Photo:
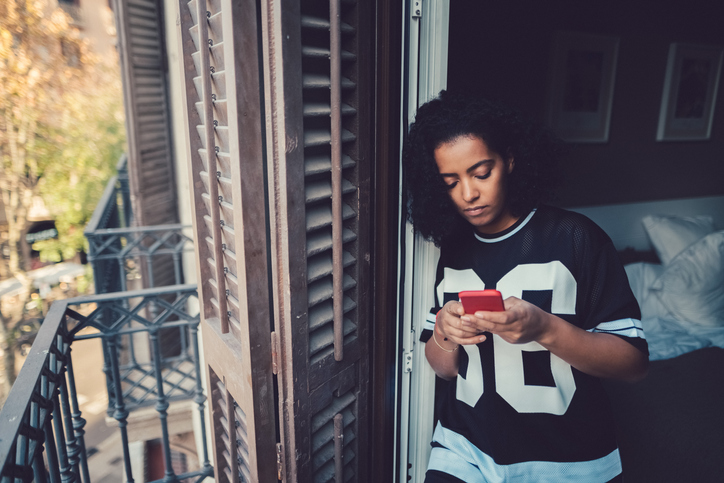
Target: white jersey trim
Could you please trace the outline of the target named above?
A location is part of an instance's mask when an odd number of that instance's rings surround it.
[[[486,243],[494,243],[499,242],[511,237],[518,232],[528,223],[538,209],[533,209],[527,216],[521,224],[517,226],[514,230],[499,237],[495,238],[484,238],[475,233],[475,237],[480,241]]]
[[[436,321],[436,315],[431,312],[429,312],[427,317],[423,324],[423,330],[434,330],[435,325]]]
[[[432,439],[444,447],[433,447],[427,470],[437,470],[456,477],[468,483],[498,483],[519,481],[524,482],[534,481],[538,483],[548,482],[552,483],[577,482],[607,482],[623,472],[618,448],[603,457],[595,460],[575,462],[530,461],[499,466],[489,455],[481,451],[461,435],[438,424]]]
[[[643,329],[641,321],[637,319],[629,318],[612,321],[599,323],[596,327],[588,330],[589,332],[606,333],[614,334],[625,337],[646,339]]]

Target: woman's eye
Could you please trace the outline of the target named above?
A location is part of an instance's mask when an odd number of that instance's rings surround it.
[[[476,178],[481,179],[486,179],[490,177],[491,173],[491,171],[486,172],[488,173],[476,175]]]
[[[447,189],[451,189],[457,185],[459,183],[456,181],[451,183],[446,183],[446,187]]]

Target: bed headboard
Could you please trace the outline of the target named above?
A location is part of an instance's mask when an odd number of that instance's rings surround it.
[[[713,217],[716,230],[724,230],[724,195],[715,197],[706,197],[619,204],[592,207],[570,208],[569,209],[586,215],[599,225],[612,239],[616,248],[620,251],[630,247],[638,251],[646,251],[653,250],[641,221],[644,216],[652,214],[660,214],[686,216],[709,215]]]

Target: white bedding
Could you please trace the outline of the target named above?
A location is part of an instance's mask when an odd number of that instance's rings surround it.
[[[642,323],[645,335],[649,346],[650,360],[669,359],[705,347],[715,346],[724,348],[724,326],[712,327],[679,320],[662,304],[660,298],[651,287],[664,271],[663,265],[644,263],[636,263],[625,266],[632,290],[639,303],[642,313]]]
[[[630,248],[639,251],[654,250],[664,265],[641,263],[627,265],[626,269],[632,288],[642,310],[642,323],[649,346],[651,360],[671,358],[701,348],[713,346],[724,347],[724,231],[716,231],[724,229],[724,196],[716,196],[580,208],[575,210],[589,217],[608,233],[618,251]]]
[[[724,328],[719,327],[713,328],[698,326],[660,317],[642,317],[642,323],[649,348],[649,360],[669,359],[705,347],[715,346],[724,348]]]

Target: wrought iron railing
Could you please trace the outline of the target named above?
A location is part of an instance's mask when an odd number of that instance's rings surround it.
[[[85,230],[89,245],[88,261],[93,265],[96,293],[108,293],[112,291],[124,291],[128,289],[129,280],[145,279],[141,286],[150,287],[181,284],[183,280],[182,259],[183,253],[193,251],[193,240],[183,232],[190,230],[190,226],[175,224],[146,227],[98,229],[91,231]],[[160,273],[164,280],[158,281]]]
[[[124,153],[117,166],[117,175],[110,179],[100,200],[84,232],[89,245],[88,259],[93,268],[95,288],[95,294],[125,291],[131,289],[183,284],[182,253],[193,251],[193,242],[190,236],[192,226],[177,224],[137,227],[132,227],[133,216],[130,200],[127,166],[127,158]]]
[[[84,439],[86,421],[82,416],[76,385],[71,348],[87,339],[101,339],[105,358],[103,368],[110,390],[108,414],[116,419],[121,436],[126,481],[133,481],[128,431],[129,413],[134,407],[154,404],[161,430],[165,476],[162,481],[201,481],[214,475],[209,461],[206,441],[205,400],[201,379],[197,331],[199,320],[196,286],[180,285],[118,294],[95,295],[55,302],[51,307],[17,379],[0,414],[0,476],[2,482],[91,481]],[[174,475],[169,441],[168,409],[171,402],[183,399],[194,401],[200,427],[198,436],[202,439],[199,469],[180,475]],[[171,330],[181,332],[181,344],[173,354],[167,354],[160,342],[163,332]],[[143,343],[147,344],[147,354],[142,358],[134,348]],[[132,349],[121,352],[121,346]]]

